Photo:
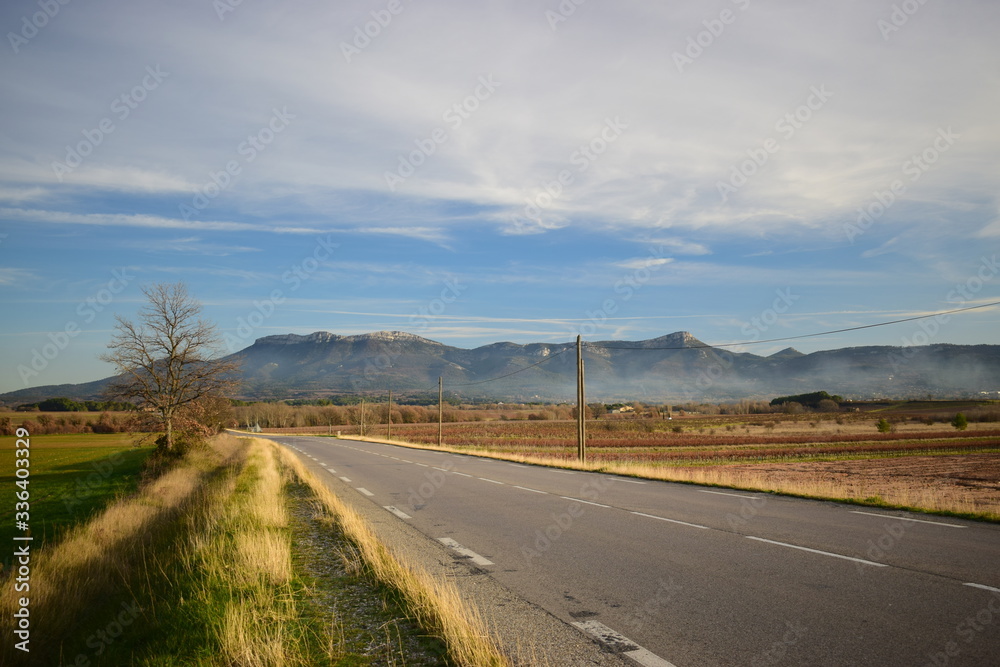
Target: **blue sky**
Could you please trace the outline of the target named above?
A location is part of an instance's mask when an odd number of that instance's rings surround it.
[[[944,2],[619,1],[458,1],[278,2],[274,0],[52,3],[18,0],[2,6],[0,165],[0,390],[98,379],[112,370],[97,359],[110,338],[115,314],[132,317],[149,283],[184,281],[235,351],[263,335],[325,331],[346,334],[398,329],[466,348],[498,341],[641,340],[685,329],[708,343],[760,340],[856,326],[1000,300],[996,254],[1000,239],[1000,50],[996,45],[1000,6],[992,0]],[[794,342],[803,351],[869,344],[999,343],[997,309],[982,309],[927,328],[911,323]],[[777,342],[746,349],[766,355],[789,345]]]

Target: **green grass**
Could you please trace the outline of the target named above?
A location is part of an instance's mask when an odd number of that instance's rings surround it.
[[[31,437],[30,472],[28,487],[30,494],[30,524],[35,548],[56,539],[69,527],[90,517],[114,499],[135,490],[145,460],[152,451],[152,447],[134,448],[129,434],[76,434],[72,435],[40,435]],[[13,536],[23,534],[14,524],[16,482],[14,461],[16,437],[0,437],[0,494],[0,544],[10,544]],[[8,565],[10,556],[4,554],[4,563]]]

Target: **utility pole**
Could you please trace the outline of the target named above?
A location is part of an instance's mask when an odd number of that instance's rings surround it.
[[[586,405],[585,400],[584,367],[582,351],[582,337],[578,334],[577,341],[577,425],[578,457],[580,463],[586,463],[586,422],[585,415]]]
[[[443,446],[443,377],[439,375],[439,381],[438,386],[439,390],[438,431],[438,445],[439,447]]]
[[[392,394],[391,389],[389,389],[388,396],[387,422],[387,439],[391,439],[391,418],[392,398]]]
[[[364,398],[361,398],[360,409],[360,436],[364,438],[365,432],[365,402]]]

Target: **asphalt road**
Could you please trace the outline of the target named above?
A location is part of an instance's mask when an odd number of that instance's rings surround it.
[[[684,667],[752,665],[923,667],[1000,665],[1000,526],[946,518],[712,488],[631,479],[355,441],[296,436],[271,438],[289,446],[326,474],[339,492],[358,494],[453,552],[454,557],[594,639],[605,649],[639,664]]]

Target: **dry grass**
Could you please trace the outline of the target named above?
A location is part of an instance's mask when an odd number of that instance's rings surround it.
[[[896,482],[892,478],[877,480],[855,477],[847,480],[821,477],[821,473],[795,478],[781,474],[781,466],[756,466],[726,465],[695,467],[670,466],[639,462],[590,461],[583,463],[566,458],[530,453],[493,452],[480,448],[438,447],[424,444],[374,438],[351,438],[415,448],[449,452],[544,466],[604,473],[648,479],[713,486],[818,499],[836,500],[883,507],[894,507],[932,513],[951,514],[989,521],[1000,521],[1000,502],[975,497],[970,490],[932,486],[917,489]]]
[[[509,664],[479,616],[462,598],[454,585],[436,579],[403,563],[382,544],[361,517],[338,498],[305,467],[300,460],[284,448],[279,448],[268,441],[263,441],[280,451],[281,461],[301,480],[309,486],[326,509],[336,516],[341,528],[358,550],[358,555],[367,570],[380,581],[400,592],[406,600],[408,608],[425,628],[438,634],[447,645],[451,657],[456,664],[479,667],[503,667]]]

